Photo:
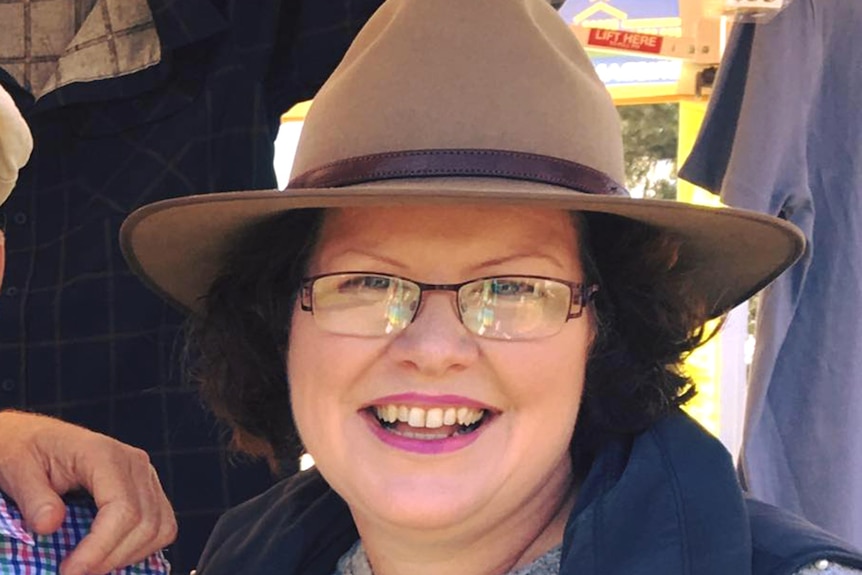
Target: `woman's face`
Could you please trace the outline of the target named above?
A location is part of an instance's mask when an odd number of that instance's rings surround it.
[[[364,524],[416,529],[480,529],[560,503],[570,486],[569,444],[577,416],[592,331],[589,308],[583,316],[567,321],[560,332],[540,339],[512,341],[486,339],[469,332],[458,320],[453,292],[426,291],[414,322],[398,334],[376,337],[338,335],[319,329],[312,314],[296,308],[293,317],[287,362],[294,419],[305,446],[329,484],[347,501],[361,530]],[[320,239],[311,259],[309,275],[361,270],[401,276],[425,283],[445,284],[496,275],[538,275],[583,282],[577,234],[569,214],[564,211],[507,207],[424,207],[330,209],[325,217]],[[415,421],[454,417],[464,422],[484,414],[479,427],[456,424],[428,429]],[[378,410],[406,410],[412,417],[389,430],[377,416]]]

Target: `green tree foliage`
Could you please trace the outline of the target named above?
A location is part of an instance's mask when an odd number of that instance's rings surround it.
[[[622,122],[623,138],[625,149],[626,186],[630,189],[643,189],[645,197],[668,199],[676,199],[676,160],[678,140],[678,123],[679,113],[677,104],[651,104],[649,105],[623,106],[618,108]]]

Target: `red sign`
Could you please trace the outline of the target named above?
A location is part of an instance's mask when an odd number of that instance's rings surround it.
[[[591,28],[589,34],[588,45],[629,50],[650,53],[659,54],[661,50],[663,37],[656,35],[617,30],[613,30],[597,28]]]

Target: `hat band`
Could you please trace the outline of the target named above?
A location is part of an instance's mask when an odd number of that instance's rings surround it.
[[[603,172],[576,162],[544,155],[512,151],[485,149],[428,149],[390,152],[360,156],[339,160],[305,172],[291,179],[287,188],[333,188],[391,179],[439,177],[488,177],[513,179],[560,186],[586,193],[600,195],[629,196],[628,191]]]

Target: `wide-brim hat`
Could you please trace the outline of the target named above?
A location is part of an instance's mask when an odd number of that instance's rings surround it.
[[[804,249],[804,237],[794,226],[775,217],[737,209],[703,207],[663,200],[633,199],[620,183],[624,177],[622,144],[618,114],[582,46],[546,0],[387,0],[363,28],[336,70],[317,95],[305,121],[293,168],[294,176],[285,190],[227,192],[178,198],[144,206],[129,216],[121,231],[121,246],[132,268],[161,295],[187,309],[196,311],[235,239],[253,225],[285,211],[304,208],[433,204],[518,205],[615,214],[668,231],[681,240],[679,262],[691,269],[690,282],[705,298],[714,317],[727,311],[762,288],[796,260]]]

